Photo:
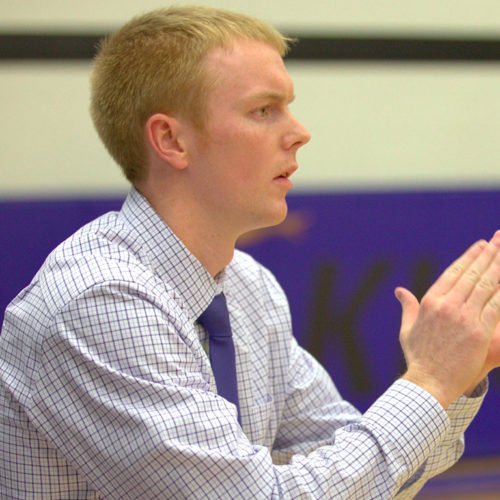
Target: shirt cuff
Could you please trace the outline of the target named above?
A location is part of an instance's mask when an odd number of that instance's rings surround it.
[[[464,395],[460,396],[457,400],[450,404],[446,411],[450,420],[451,424],[445,440],[446,443],[456,441],[465,431],[478,412],[483,402],[487,392],[489,383],[486,377],[476,388],[470,397]]]
[[[388,436],[394,446],[398,448],[401,456],[406,463],[409,475],[413,474],[435,448],[440,444],[447,434],[450,424],[448,415],[436,399],[426,391],[415,384],[405,380],[397,380],[367,411],[363,416],[371,423],[371,427],[377,429],[381,436]]]

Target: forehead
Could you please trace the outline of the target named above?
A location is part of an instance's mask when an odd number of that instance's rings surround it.
[[[213,99],[218,96],[227,99],[244,99],[259,95],[280,95],[286,100],[292,100],[294,91],[292,80],[286,69],[282,58],[277,50],[270,45],[263,42],[242,40],[234,42],[230,47],[218,47],[208,52],[204,59],[205,67],[210,76],[214,78],[214,84],[212,94]]]

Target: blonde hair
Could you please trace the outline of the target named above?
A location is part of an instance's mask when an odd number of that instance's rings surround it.
[[[264,21],[245,15],[208,7],[177,7],[156,10],[133,19],[116,32],[102,42],[95,60],[91,78],[91,115],[98,134],[111,155],[121,167],[126,177],[133,183],[141,179],[144,168],[146,151],[145,146],[144,127],[148,118],[156,112],[183,114],[198,127],[204,126],[206,97],[211,85],[210,71],[202,63],[203,58],[212,48],[229,46],[237,39],[249,39],[268,43],[284,56],[288,50],[289,40]]]

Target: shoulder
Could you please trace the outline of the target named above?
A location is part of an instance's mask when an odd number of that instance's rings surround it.
[[[34,279],[41,291],[49,310],[54,313],[88,290],[107,282],[138,283],[146,283],[149,277],[148,260],[143,250],[142,237],[116,213],[111,212],[84,226],[54,249],[49,255]]]
[[[252,288],[265,289],[275,293],[285,294],[282,289],[273,273],[247,253],[239,250],[235,250],[234,258],[228,267],[228,279],[243,283]]]
[[[285,293],[272,272],[256,260],[250,255],[242,251],[236,250],[233,260],[227,269],[227,281],[231,295],[236,295],[240,302],[252,302],[259,305],[261,309],[269,309],[274,311],[281,310],[284,314],[289,315],[289,310],[288,301]]]

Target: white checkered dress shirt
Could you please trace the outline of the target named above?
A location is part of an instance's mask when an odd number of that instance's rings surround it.
[[[431,396],[411,383],[397,380],[363,416],[341,398],[327,373],[297,344],[292,335],[287,299],[271,274],[245,253],[237,252],[231,264],[215,280],[184,247],[139,193],[132,190],[120,212],[106,214],[77,232],[50,255],[30,285],[9,305],[0,337],[0,499],[230,499],[310,498],[363,499],[412,498],[429,477],[455,463],[463,449],[462,433],[477,412],[486,390],[484,382],[476,398],[461,398],[445,412]],[[242,427],[238,426],[236,407],[216,394],[215,381],[203,346],[207,335],[195,320],[220,290],[226,294],[235,343]]]

